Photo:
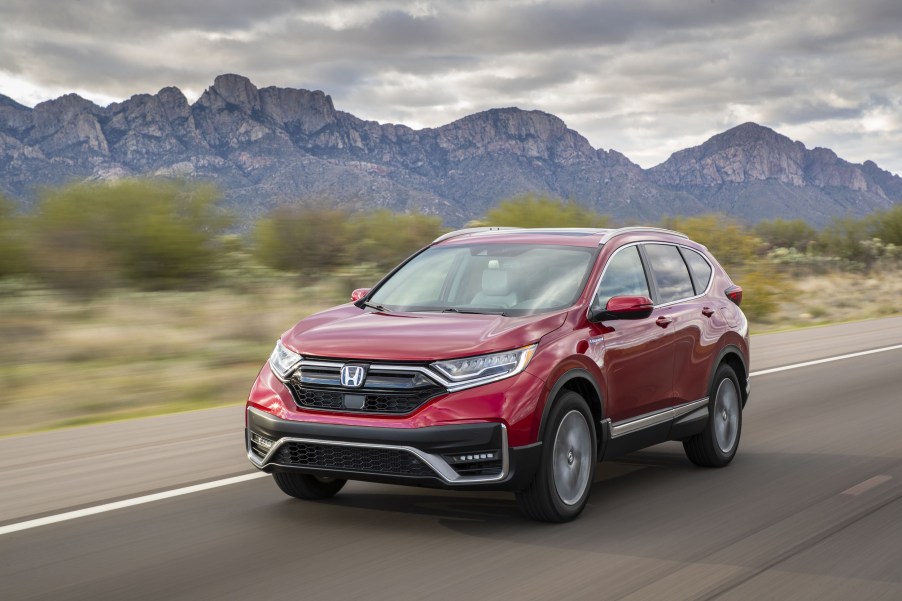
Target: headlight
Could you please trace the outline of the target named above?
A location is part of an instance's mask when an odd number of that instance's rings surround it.
[[[284,380],[288,378],[302,359],[300,355],[286,348],[279,339],[269,359],[269,364],[273,371],[280,379]]]
[[[498,380],[518,374],[525,368],[536,351],[537,343],[515,350],[433,363],[433,367],[452,382],[476,385]]]

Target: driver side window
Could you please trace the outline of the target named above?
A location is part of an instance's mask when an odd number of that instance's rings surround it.
[[[649,287],[637,246],[630,246],[617,251],[607,264],[596,297],[593,302],[593,309],[603,311],[611,297],[625,295],[650,297]]]

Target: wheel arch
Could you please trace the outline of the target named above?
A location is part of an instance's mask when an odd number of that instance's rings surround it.
[[[558,378],[547,394],[537,432],[537,441],[542,441],[547,419],[554,402],[563,391],[570,390],[578,393],[586,400],[597,428],[605,416],[603,398],[600,387],[591,373],[584,369],[576,368],[567,371]],[[601,444],[600,431],[598,438]]]
[[[724,347],[719,353],[716,360],[713,365],[709,380],[708,390],[711,390],[718,367],[723,364],[727,364],[732,368],[740,382],[740,394],[742,398],[743,408],[748,400],[749,392],[749,370],[741,350],[736,346],[731,344]]]

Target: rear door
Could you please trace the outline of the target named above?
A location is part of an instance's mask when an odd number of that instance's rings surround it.
[[[649,266],[654,290],[656,307],[652,317],[672,353],[672,388],[669,395],[671,405],[679,405],[705,397],[707,384],[705,374],[710,362],[704,332],[709,329],[707,323],[710,318],[699,293],[694,282],[681,248],[673,244],[661,243],[644,243],[641,248]]]

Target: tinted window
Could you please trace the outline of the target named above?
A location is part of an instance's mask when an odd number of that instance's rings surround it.
[[[645,249],[650,262],[658,297],[658,305],[694,296],[693,285],[687,268],[677,247],[671,245],[655,244],[646,244]]]
[[[619,250],[609,261],[604,271],[604,275],[593,305],[593,309],[604,309],[609,299],[614,296],[626,295],[635,296],[650,296],[648,284],[638,250],[636,245]]]
[[[707,289],[712,273],[712,269],[709,263],[697,252],[684,248],[679,248],[689,268],[695,289],[696,294],[701,294]]]

